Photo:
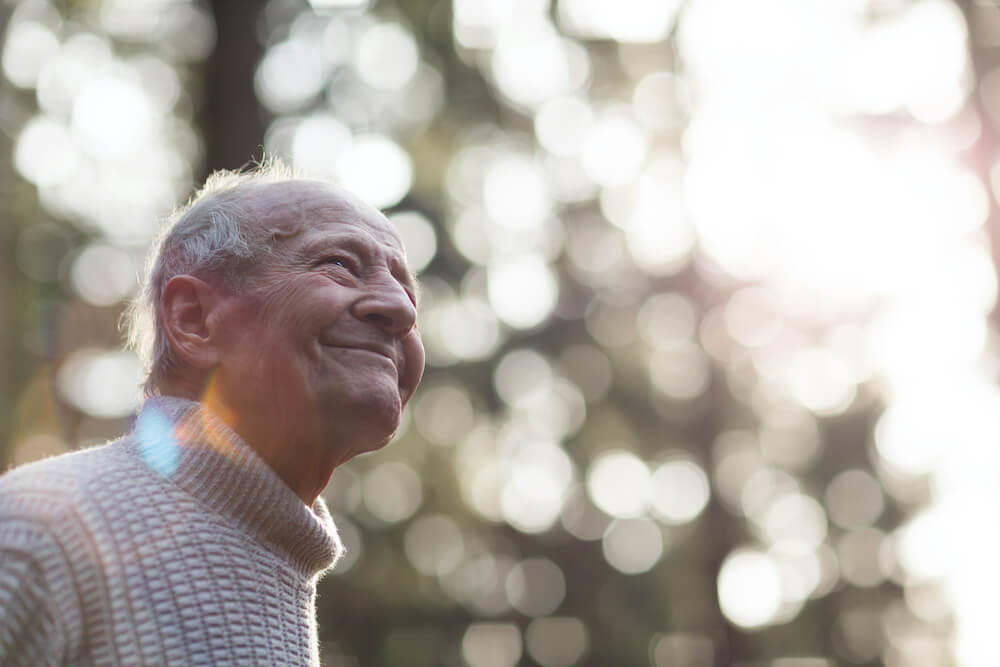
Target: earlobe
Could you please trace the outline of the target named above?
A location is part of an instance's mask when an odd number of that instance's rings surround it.
[[[215,310],[221,305],[219,295],[213,286],[200,279],[190,275],[178,275],[169,280],[161,297],[160,310],[163,331],[177,355],[192,368],[209,369],[219,361],[219,334]]]

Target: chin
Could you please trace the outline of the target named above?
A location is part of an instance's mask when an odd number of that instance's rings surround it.
[[[365,445],[366,452],[380,449],[390,442],[397,432],[401,423],[402,408],[395,410],[376,409],[358,410],[356,423],[358,430],[357,434]]]
[[[353,450],[343,462],[345,462],[355,457],[373,454],[385,447],[392,439],[395,434],[395,430],[391,433],[380,437],[376,434],[365,434],[365,436],[355,441]]]
[[[351,443],[350,449],[359,453],[379,450],[393,438],[400,426],[403,412],[403,402],[397,390],[390,391],[386,388],[369,386],[364,390],[356,390],[349,393],[327,398],[323,401],[316,404],[316,409],[324,413],[324,426],[328,434],[338,434],[337,439]]]

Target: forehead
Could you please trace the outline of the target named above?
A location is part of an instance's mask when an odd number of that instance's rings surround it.
[[[381,246],[403,253],[404,249],[399,234],[382,213],[347,191],[327,183],[308,181],[291,181],[260,186],[254,193],[252,203],[256,218],[279,238],[295,245],[346,235],[368,239]]]

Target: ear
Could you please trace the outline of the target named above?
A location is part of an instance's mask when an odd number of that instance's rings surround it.
[[[179,275],[169,279],[162,296],[160,306],[161,321],[164,333],[176,354],[189,366],[206,370],[218,363],[221,355],[219,321],[224,299],[219,289],[200,279],[190,275]]]

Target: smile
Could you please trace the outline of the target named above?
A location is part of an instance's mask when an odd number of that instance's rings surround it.
[[[378,356],[386,359],[395,365],[396,363],[394,353],[390,350],[379,346],[341,345],[336,345],[331,347],[365,353]]]

